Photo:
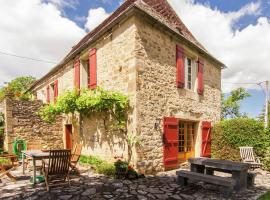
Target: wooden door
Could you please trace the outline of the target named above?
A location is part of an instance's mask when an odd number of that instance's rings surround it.
[[[211,155],[211,122],[207,122],[205,121],[203,122],[202,123],[202,144],[201,157],[209,157],[210,159]]]
[[[164,152],[163,158],[164,166],[165,170],[172,169],[174,169],[178,167],[178,119],[177,119],[173,117],[165,117],[164,120],[164,124],[163,143],[163,154]]]
[[[192,122],[179,122],[178,141],[178,154],[179,162],[181,163],[185,162],[190,158],[194,157],[195,153],[194,149],[195,145],[195,128],[196,124]]]
[[[65,128],[65,137],[66,149],[72,149],[72,125],[66,125]]]

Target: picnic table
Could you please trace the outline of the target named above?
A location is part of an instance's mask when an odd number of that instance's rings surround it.
[[[208,175],[214,175],[214,171],[219,171],[232,174],[232,178],[235,182],[235,184],[234,188],[236,191],[243,190],[247,189],[247,182],[248,170],[251,166],[250,164],[246,163],[236,162],[227,160],[223,160],[206,158],[190,158],[189,160],[190,166],[190,170],[191,172],[204,173]]]
[[[25,160],[24,162],[25,156],[32,158],[33,164],[33,184],[36,184],[36,162],[37,160],[48,159],[49,157],[49,152],[44,152],[40,150],[24,150],[26,151],[22,151],[22,162],[23,170],[23,174],[25,174]]]

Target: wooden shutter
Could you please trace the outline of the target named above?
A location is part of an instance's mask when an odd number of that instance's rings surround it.
[[[58,95],[58,80],[55,80],[54,83],[54,102],[56,102]]]
[[[176,48],[176,84],[178,88],[184,88],[185,86],[185,66],[184,61],[185,57],[184,54],[184,50],[181,46],[177,45]]]
[[[76,89],[80,89],[80,60],[78,59],[76,59],[74,63],[74,86]]]
[[[49,105],[50,101],[50,86],[48,85],[46,89],[46,101]]]
[[[199,57],[198,62],[198,76],[197,74],[198,78],[198,88],[197,90],[198,94],[202,95],[204,91],[204,80],[203,75],[204,67],[204,63],[203,59],[200,59]]]
[[[164,159],[163,157],[164,167],[166,169],[174,169],[178,167],[178,119],[177,119],[173,117],[165,117],[163,122],[164,124],[163,143]]]
[[[97,60],[96,49],[91,49],[89,52],[89,82],[88,80],[89,84],[88,87],[91,89],[95,89],[97,86]]]
[[[211,122],[207,122],[205,121],[203,122],[202,123],[202,144],[201,157],[209,157],[210,159],[211,155]]]

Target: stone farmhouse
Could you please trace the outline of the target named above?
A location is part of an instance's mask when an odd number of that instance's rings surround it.
[[[135,148],[135,152],[132,156],[132,161],[138,169],[143,168],[147,174],[170,169],[177,168],[179,164],[186,162],[188,158],[202,156],[208,157],[211,153],[211,124],[220,120],[221,92],[221,72],[224,64],[212,56],[195,38],[183,23],[166,0],[126,0],[116,11],[75,45],[63,61],[33,85],[30,90],[35,93],[37,98],[45,103],[49,103],[68,90],[86,88],[94,89],[98,86],[108,90],[120,91],[130,96],[132,111],[129,115],[128,125],[128,132],[138,135],[141,139],[140,146]],[[103,122],[99,116],[84,117],[80,116],[74,121],[67,116],[61,121],[63,144],[64,148],[71,148],[73,143],[80,143],[84,145],[83,154],[92,155],[111,160],[117,155],[127,156],[127,145],[123,138],[117,134],[108,136]]]

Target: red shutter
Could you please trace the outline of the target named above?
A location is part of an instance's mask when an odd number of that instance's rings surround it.
[[[78,59],[76,59],[74,63],[74,85],[76,89],[80,89],[80,60]]]
[[[164,126],[163,141],[163,145],[164,159],[163,157],[164,167],[166,169],[174,169],[178,167],[178,119],[171,117],[165,117],[164,120]]]
[[[204,66],[204,62],[203,60],[199,58],[198,61],[198,90],[197,88],[198,94],[202,95],[204,91],[204,83],[203,83],[204,81],[203,76]]]
[[[178,88],[184,88],[185,86],[185,72],[184,55],[184,50],[181,46],[177,45],[176,48],[176,83]]]
[[[46,101],[49,105],[50,101],[50,86],[48,85],[46,89]]]
[[[201,157],[211,157],[211,122],[207,122],[205,121],[203,122],[202,123],[202,144]]]
[[[54,102],[56,102],[58,95],[58,80],[55,80],[54,83]]]
[[[97,86],[97,62],[96,49],[91,49],[89,53],[89,82],[88,80],[89,84],[88,87],[91,89],[95,89]]]

